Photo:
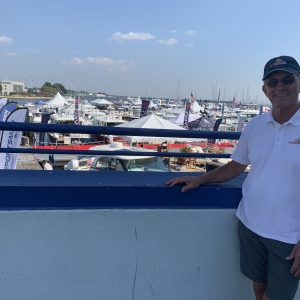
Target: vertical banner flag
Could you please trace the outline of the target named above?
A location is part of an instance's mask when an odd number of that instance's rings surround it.
[[[222,118],[218,118],[215,122],[213,129],[213,131],[218,131],[218,129],[222,121]]]
[[[215,122],[213,129],[213,131],[218,131],[218,129],[222,121],[222,118],[218,118]],[[210,139],[209,138],[208,143],[215,143],[216,140],[214,139]]]
[[[186,102],[185,107],[184,122],[183,127],[187,129],[188,129],[189,117],[189,113],[191,108],[191,104],[190,102]]]
[[[8,99],[6,98],[1,98],[0,101],[0,112],[2,110],[3,106],[7,104]]]
[[[146,116],[148,112],[148,109],[150,101],[148,100],[142,100],[141,110],[140,114],[140,118]]]
[[[22,131],[3,131],[1,139],[1,142],[0,147],[3,148],[18,148],[20,145],[21,141]],[[0,153],[0,169],[16,169],[17,157],[17,153]],[[8,117],[7,116],[6,122],[24,122],[25,120],[28,109],[26,108],[19,108],[12,111]]]
[[[4,105],[3,106],[0,112],[0,122],[4,122],[8,119],[7,118],[11,113],[13,111],[17,108],[17,103],[15,102],[9,102]],[[0,142],[1,140],[2,132],[0,129]]]
[[[17,103],[15,102],[9,102],[4,105],[3,106],[0,112],[0,122],[5,122],[8,116],[11,112],[17,108]]]
[[[43,112],[41,118],[41,123],[47,124],[49,122],[50,118],[50,113],[48,112]],[[45,145],[45,142],[46,132],[40,132],[39,135],[39,145]]]
[[[80,123],[79,114],[79,110],[80,98],[79,96],[75,98],[75,103],[74,118],[74,123],[75,125],[79,125]]]

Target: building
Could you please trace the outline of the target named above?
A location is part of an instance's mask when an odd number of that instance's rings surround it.
[[[25,87],[24,82],[18,81],[12,81],[2,80],[1,82],[0,80],[0,84],[2,87],[0,94],[0,95],[5,96],[9,96],[7,95],[22,93],[28,90],[25,89]]]

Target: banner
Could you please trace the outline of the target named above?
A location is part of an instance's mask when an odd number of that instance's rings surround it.
[[[200,126],[202,117],[199,118],[194,120],[190,122],[188,122],[188,129],[198,129]]]
[[[200,124],[201,129],[209,130],[213,130],[214,125],[215,123],[214,119],[212,119],[202,116],[200,122],[199,126]]]
[[[79,96],[75,98],[75,103],[74,118],[74,123],[75,125],[79,125],[80,123],[79,110],[80,98]]]
[[[0,101],[0,112],[2,110],[3,106],[7,104],[8,99],[6,98],[1,98]]]
[[[3,131],[1,139],[1,142],[0,147],[3,148],[18,148],[20,145],[21,141],[22,131]],[[17,157],[17,153],[0,153],[0,169],[16,169]],[[20,108],[16,109],[7,117],[6,122],[24,122],[25,120],[28,109],[26,108]]]
[[[183,126],[184,128],[188,129],[189,117],[189,113],[191,108],[191,104],[190,102],[186,102],[185,107],[184,123]]]
[[[218,118],[215,122],[214,124],[213,131],[218,131],[218,129],[222,121],[222,118]],[[211,144],[215,143],[216,140],[214,139],[210,139],[209,138],[208,143],[213,143]]]
[[[218,131],[218,129],[222,121],[222,118],[218,118],[215,122],[213,129],[213,131]]]
[[[0,122],[5,122],[7,118],[13,110],[14,111],[17,107],[17,103],[15,102],[9,102],[4,105],[3,106],[0,112]]]
[[[148,109],[150,102],[149,100],[142,100],[141,110],[140,114],[140,118],[146,116],[148,112]]]
[[[13,111],[17,108],[17,103],[15,102],[9,102],[4,105],[3,106],[0,112],[0,122],[4,122],[8,119],[7,118],[11,113]],[[0,129],[0,142],[1,140],[2,132]]]

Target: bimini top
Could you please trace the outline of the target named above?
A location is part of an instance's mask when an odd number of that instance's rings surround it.
[[[105,145],[103,145],[92,147],[88,150],[110,151],[127,151],[146,152],[151,152],[149,153],[150,155],[148,156],[138,156],[118,155],[113,155],[113,157],[125,160],[130,160],[141,159],[151,157],[151,153],[156,152],[154,151],[149,149],[138,147],[132,147],[123,145],[123,143],[119,142],[113,142],[113,143]],[[110,157],[110,155],[102,155],[100,156]]]

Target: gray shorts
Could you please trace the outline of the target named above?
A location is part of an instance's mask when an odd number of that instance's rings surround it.
[[[293,244],[284,243],[275,240],[262,237],[256,234],[250,230],[239,221],[238,226],[238,231],[240,242],[240,262],[241,272],[247,277],[253,281],[266,284],[266,295],[271,300],[292,300],[296,293],[298,286],[299,278],[296,278],[289,272],[294,261],[285,259],[291,252],[294,246]]]

